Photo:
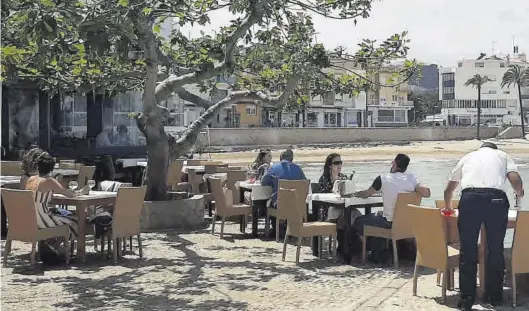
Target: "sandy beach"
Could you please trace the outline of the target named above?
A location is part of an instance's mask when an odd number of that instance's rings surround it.
[[[406,144],[365,144],[356,146],[322,147],[323,148],[307,147],[302,147],[298,148],[294,145],[295,153],[295,161],[300,163],[307,162],[323,162],[326,156],[333,152],[339,153],[344,161],[358,161],[389,160],[393,159],[397,153],[406,153],[413,159],[456,159],[469,152],[478,148],[483,141],[473,140],[468,141],[435,141],[413,142]],[[529,156],[529,141],[520,139],[510,139],[508,140],[490,140],[498,145],[498,147],[515,157],[525,157]],[[234,164],[248,164],[253,162],[259,149],[257,147],[255,150],[242,152],[212,153],[210,158]],[[276,150],[272,150],[273,160],[278,161],[280,152],[285,149],[280,149]]]

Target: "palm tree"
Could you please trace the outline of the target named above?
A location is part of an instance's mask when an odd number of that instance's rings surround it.
[[[522,128],[523,138],[526,139],[525,126],[524,114],[523,110],[521,88],[523,86],[529,86],[529,69],[523,67],[519,65],[511,65],[507,71],[503,76],[501,86],[502,88],[506,86],[509,87],[514,84],[516,84],[518,89],[519,100],[521,121]]]
[[[479,141],[480,137],[480,133],[481,111],[481,89],[482,85],[490,81],[492,81],[486,76],[482,76],[479,74],[475,74],[473,77],[466,81],[465,86],[471,86],[476,87],[478,92],[477,107],[478,111],[477,128],[477,138]]]

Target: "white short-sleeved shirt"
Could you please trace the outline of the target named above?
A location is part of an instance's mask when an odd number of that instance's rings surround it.
[[[381,175],[381,191],[383,199],[383,216],[389,221],[393,221],[394,212],[396,205],[398,194],[402,192],[414,192],[419,182],[415,175],[409,172],[397,172],[393,173],[389,173]]]
[[[449,180],[459,182],[462,189],[473,188],[491,188],[503,190],[507,179],[507,173],[516,171],[517,167],[513,159],[506,153],[500,150],[484,147],[468,154],[461,158],[449,176]]]

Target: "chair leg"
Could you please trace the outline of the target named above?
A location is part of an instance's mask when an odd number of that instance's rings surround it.
[[[332,245],[332,253],[334,258],[337,258],[337,235],[335,235],[331,237]]]
[[[394,239],[392,241],[393,246],[393,250],[394,264],[395,268],[398,268],[398,254],[397,245],[397,241],[398,240]]]
[[[104,256],[105,242],[105,238],[103,234],[100,239],[101,245],[101,255]]]
[[[448,282],[449,274],[448,268],[445,268],[444,272],[443,270],[442,287],[442,295],[441,302],[444,304],[446,301],[446,294]]]
[[[413,276],[413,281],[412,285],[413,287],[412,292],[413,290],[413,296],[416,296],[417,294],[417,287],[418,271],[419,267],[418,262],[418,258],[416,258],[414,271]]]
[[[225,217],[222,217],[221,224],[221,228],[220,237],[222,240],[223,236],[224,230],[225,221]]]
[[[36,242],[32,242],[32,248],[30,256],[30,261],[32,265],[35,265],[36,263],[35,257],[36,255]]]
[[[441,281],[442,271],[438,269],[437,272],[437,286],[440,286],[441,285]]]
[[[268,213],[268,211],[265,218],[265,234],[269,234],[268,233],[270,225],[269,223],[270,219]]]
[[[451,269],[450,272],[450,290],[455,290],[455,269]]]
[[[121,239],[123,244],[122,246],[122,250],[121,254],[123,255],[125,253],[127,246],[127,239],[125,238],[123,238]]]
[[[129,247],[131,254],[133,251],[133,245],[132,240],[133,242],[133,237],[131,237],[133,236],[129,237],[129,241],[130,245],[129,243]]]
[[[6,266],[7,264],[7,257],[10,252],[11,252],[11,248],[12,242],[11,240],[7,239],[5,245],[4,256],[3,261],[3,265]]]
[[[300,237],[302,236],[298,237],[297,245],[296,256],[296,264],[299,264],[300,251],[302,242],[302,237]]]
[[[287,244],[288,236],[289,235],[285,234],[284,242],[283,246],[282,261],[285,261],[286,257]]]
[[[216,214],[212,216],[212,227],[211,232],[212,236],[214,234],[216,219]]]
[[[94,249],[97,254],[98,251],[98,240],[95,235],[94,233]]]
[[[143,253],[142,242],[141,237],[139,232],[137,236],[138,241],[139,253],[139,257],[140,259],[143,258]]]
[[[75,247],[75,240],[71,240],[70,243],[70,254],[73,258]]]
[[[318,258],[321,259],[322,257],[322,251],[323,247],[322,246],[323,242],[323,238],[322,236],[318,236]]]
[[[119,245],[118,242],[119,239],[113,239],[113,258],[114,264],[117,264],[118,254]]]
[[[365,263],[366,263],[367,259],[367,238],[368,237],[364,236],[362,238],[362,262]]]
[[[279,225],[280,221],[279,222],[279,217],[276,217],[276,242],[279,242],[279,233],[280,229]]]
[[[513,269],[512,273],[511,271],[512,279],[512,306],[514,309],[517,305],[517,293],[516,278],[516,274]]]

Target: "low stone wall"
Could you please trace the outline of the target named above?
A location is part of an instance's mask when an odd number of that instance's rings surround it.
[[[417,141],[470,140],[476,137],[476,127],[430,127],[428,128],[236,128],[210,129],[210,144],[215,147],[238,146],[266,146],[289,145],[308,145],[363,142],[390,142]],[[496,137],[499,129],[490,127],[481,127],[481,135],[484,139]],[[521,126],[506,133],[502,138],[521,138]],[[200,137],[200,145],[207,146],[206,137]]]
[[[186,198],[181,198],[168,201],[145,201],[140,221],[140,226],[142,231],[151,231],[167,229],[182,229],[189,230],[201,228],[205,226],[204,215],[205,201],[203,195],[196,195]]]

